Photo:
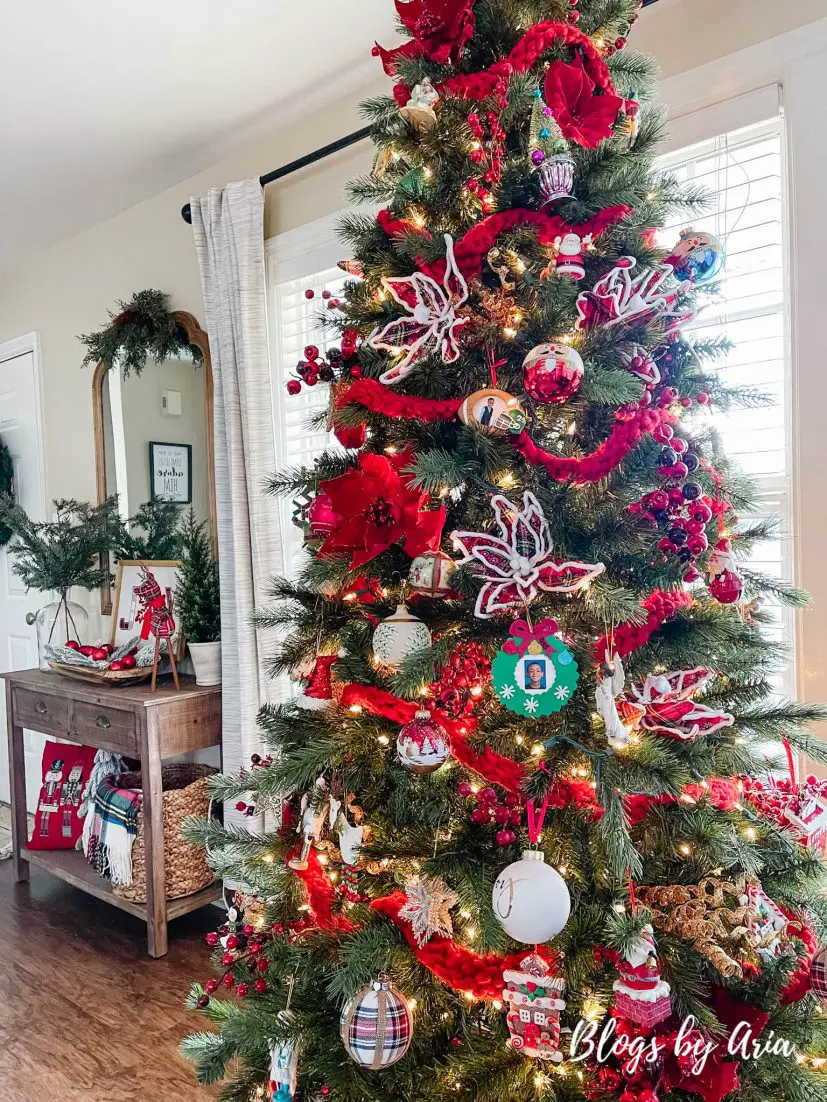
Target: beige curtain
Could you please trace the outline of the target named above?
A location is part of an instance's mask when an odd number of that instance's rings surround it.
[[[278,697],[278,684],[269,679],[264,669],[268,640],[251,625],[253,610],[263,604],[268,580],[279,570],[282,554],[276,503],[263,492],[264,479],[275,470],[274,422],[266,327],[266,297],[264,247],[264,196],[258,180],[247,180],[209,191],[205,197],[191,200],[192,222],[201,276],[214,377],[215,397],[216,492],[221,593],[223,688],[223,761],[226,772],[250,765],[250,755],[262,751],[256,716],[261,703]],[[235,811],[234,805],[225,809],[225,821],[244,821],[250,828],[260,825]]]

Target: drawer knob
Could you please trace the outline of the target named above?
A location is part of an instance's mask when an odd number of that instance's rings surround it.
[[[48,714],[48,708],[45,702],[41,700],[36,703],[35,708],[36,712],[41,715],[45,715]]]
[[[97,717],[96,724],[100,729],[107,729],[111,727],[111,722],[108,716],[102,714]]]

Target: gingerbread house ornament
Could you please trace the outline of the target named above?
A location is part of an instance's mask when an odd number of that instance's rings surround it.
[[[565,978],[551,974],[549,966],[537,954],[531,953],[520,962],[520,970],[505,969],[503,999],[509,1006],[507,1017],[511,1048],[526,1056],[561,1064],[564,1057],[559,1047],[560,1037],[560,1015],[567,1005],[561,997],[565,990]]]
[[[789,805],[785,810],[784,815],[798,835],[802,845],[810,851],[823,857],[827,854],[827,800],[813,792],[807,795],[796,812]]]

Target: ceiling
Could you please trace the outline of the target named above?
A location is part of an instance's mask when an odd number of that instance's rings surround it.
[[[373,41],[395,42],[393,5],[387,0],[135,0],[27,0],[17,3],[0,3],[0,260],[3,270],[186,178],[301,113],[352,92],[378,72],[370,51]]]

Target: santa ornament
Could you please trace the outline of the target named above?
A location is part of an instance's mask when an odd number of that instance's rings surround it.
[[[537,402],[556,405],[564,403],[576,394],[580,387],[584,372],[584,367],[582,359],[577,351],[566,343],[546,343],[537,346],[529,352],[523,363],[523,379],[526,393]]]
[[[716,544],[709,557],[707,566],[710,578],[708,589],[711,595],[721,604],[733,604],[738,601],[743,590],[743,582],[736,568],[736,561],[733,554],[730,541],[722,537]]]
[[[448,736],[444,728],[434,720],[426,709],[418,710],[414,719],[401,728],[397,742],[397,752],[399,761],[415,775],[427,775],[433,773],[444,764],[450,753],[450,744]]]
[[[666,259],[666,263],[672,266],[675,277],[679,280],[696,284],[702,284],[715,278],[724,266],[724,248],[719,238],[710,233],[687,228],[681,231],[678,242]]]
[[[558,250],[556,261],[556,274],[577,281],[582,280],[585,276],[584,259],[583,255],[584,249],[592,242],[591,234],[582,238],[576,233],[570,232],[555,240]]]
[[[615,1005],[618,1015],[646,1028],[650,1028],[669,1017],[672,1011],[670,985],[661,979],[659,961],[653,927],[646,924],[640,934],[628,947],[619,964],[620,978],[614,982],[613,988],[616,994]]]
[[[336,654],[317,657],[302,694],[296,701],[297,706],[304,710],[322,710],[331,706],[334,700],[332,670],[334,665],[339,661],[340,655]]]
[[[567,1005],[562,998],[565,989],[565,978],[551,975],[549,966],[537,954],[531,953],[520,962],[520,970],[506,969],[504,973],[505,988],[501,999],[508,1005],[507,1021],[510,1037],[509,1044],[512,1049],[524,1056],[561,1063],[564,1058],[559,1046],[560,1036],[560,1015]]]
[[[387,973],[380,973],[374,982],[360,991],[343,1009],[340,1020],[340,1033],[343,1044],[349,1056],[362,1067],[377,1070],[389,1067],[405,1056],[410,1046],[413,1033],[413,1018],[407,1001],[393,985]]]

